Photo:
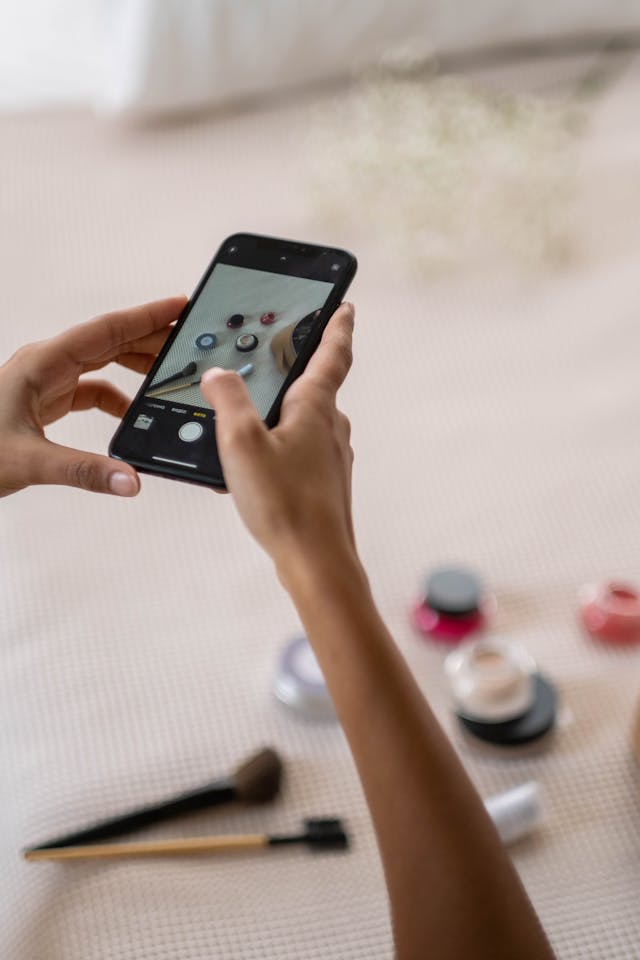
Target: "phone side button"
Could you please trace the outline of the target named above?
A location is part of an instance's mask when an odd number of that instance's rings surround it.
[[[182,425],[178,431],[179,438],[185,442],[193,442],[199,440],[203,433],[203,425],[195,421],[188,421]]]

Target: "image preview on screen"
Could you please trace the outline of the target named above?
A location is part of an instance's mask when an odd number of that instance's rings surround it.
[[[260,417],[265,418],[285,380],[316,311],[322,308],[334,288],[332,283],[219,263],[215,266],[146,392],[144,397],[163,399],[211,410],[196,383],[207,369],[216,366],[241,372]],[[172,379],[185,370],[189,372],[183,377]]]

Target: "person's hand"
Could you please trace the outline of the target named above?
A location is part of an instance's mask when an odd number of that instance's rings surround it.
[[[355,552],[351,512],[351,473],[353,454],[350,445],[350,421],[336,409],[336,394],[350,369],[354,308],[346,302],[336,312],[326,327],[320,345],[300,378],[295,381],[284,397],[279,424],[270,431],[259,418],[242,378],[236,373],[213,367],[202,376],[201,391],[216,412],[217,443],[226,482],[244,522],[255,538],[273,558],[282,580],[296,558],[324,556],[328,562],[340,551]]]
[[[186,302],[186,297],[175,297],[104,315],[74,327],[48,340],[30,344],[18,350],[0,370],[0,497],[15,492],[32,484],[60,484],[122,496],[133,496],[139,492],[139,478],[133,467],[107,457],[55,444],[45,438],[44,428],[69,412],[97,407],[117,417],[123,417],[130,402],[123,392],[104,379],[84,378],[84,374],[101,368],[113,361],[141,373],[148,371]]]

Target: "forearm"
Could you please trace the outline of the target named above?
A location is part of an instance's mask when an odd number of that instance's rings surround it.
[[[297,557],[278,570],[293,599],[322,669],[357,766],[375,826],[389,891],[398,957],[461,958],[544,958],[552,955],[535,914],[478,795],[429,708],[375,608],[364,573],[354,553],[347,547],[338,560],[333,551],[326,560]]]

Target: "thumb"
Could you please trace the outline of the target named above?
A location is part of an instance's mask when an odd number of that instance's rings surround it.
[[[30,458],[29,483],[38,484],[56,484],[69,486],[99,493],[107,493],[118,496],[131,497],[136,495],[140,488],[140,481],[134,468],[123,462],[113,460],[107,457],[63,446],[45,440],[40,442]],[[40,444],[46,444],[46,448]]]
[[[266,433],[266,427],[260,419],[242,378],[235,372],[213,367],[203,374],[200,386],[202,394],[216,411],[216,439],[222,458],[232,446],[246,447],[261,440]]]

